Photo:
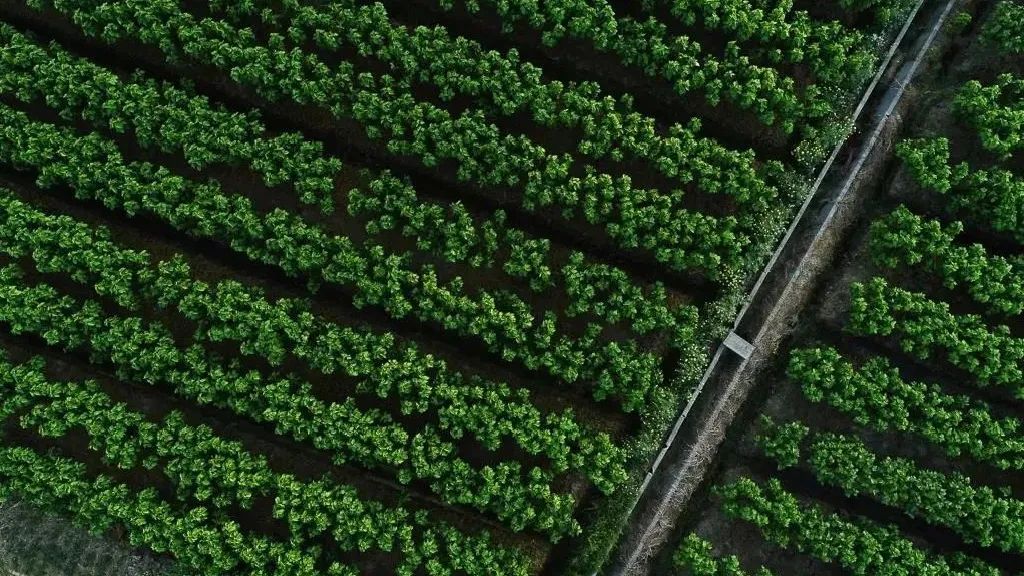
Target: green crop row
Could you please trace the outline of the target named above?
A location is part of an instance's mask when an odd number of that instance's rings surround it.
[[[358,574],[358,570],[336,560],[342,552],[396,551],[402,556],[395,573],[410,576],[429,565],[431,572],[459,570],[471,575],[527,573],[525,563],[516,553],[496,547],[487,536],[467,535],[443,523],[430,521],[425,514],[400,507],[389,507],[360,495],[354,487],[325,478],[307,482],[272,470],[264,457],[249,453],[241,443],[220,437],[208,427],[189,425],[180,412],[172,412],[153,422],[124,404],[115,402],[94,382],[52,381],[45,376],[41,359],[18,366],[2,363],[2,404],[4,416],[15,414],[19,427],[56,440],[79,428],[87,434],[90,450],[98,454],[107,466],[125,471],[156,470],[173,484],[176,502],[161,501],[152,487],[136,492],[101,475],[89,482],[84,466],[66,459],[41,456],[28,449],[0,448],[0,475],[4,494],[15,492],[48,509],[71,513],[92,530],[103,533],[118,523],[128,526],[132,544],[145,544],[160,552],[171,552],[179,563],[206,574],[265,573],[302,575],[327,574],[338,576]],[[291,537],[283,543],[242,531],[228,513],[235,507],[251,511],[255,498],[272,498],[272,516],[286,523]],[[332,546],[326,549],[316,542],[318,537],[329,535]]]

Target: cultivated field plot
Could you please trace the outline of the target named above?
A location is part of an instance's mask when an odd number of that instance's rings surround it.
[[[89,528],[172,559],[189,574],[589,574],[605,561],[651,458],[748,288],[831,149],[849,131],[851,111],[912,4],[863,0],[824,2],[781,0],[384,0],[210,0],[0,0],[0,417],[0,493],[73,518]],[[75,551],[39,547],[43,555],[71,558]]]
[[[918,87],[920,102],[909,119],[910,133],[899,142],[886,179],[868,202],[869,208],[811,308],[805,312],[791,346],[780,354],[778,370],[767,376],[745,416],[735,422],[717,470],[684,515],[678,541],[662,555],[657,573],[704,574],[905,574],[982,575],[1019,574],[1024,562],[1024,256],[1024,4],[977,2],[973,21],[965,11],[951,18],[950,32],[958,35],[928,84]]]

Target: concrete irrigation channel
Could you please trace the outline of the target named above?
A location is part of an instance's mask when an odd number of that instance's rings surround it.
[[[811,191],[748,296],[727,338],[720,344],[697,389],[681,413],[641,487],[629,521],[606,573],[612,576],[639,576],[650,572],[650,561],[671,536],[675,521],[711,467],[729,425],[756,382],[758,373],[770,362],[779,345],[791,331],[793,320],[836,255],[837,247],[854,222],[867,193],[880,176],[908,108],[912,105],[912,81],[927,68],[926,61],[948,40],[940,32],[956,5],[970,2],[962,0],[921,0],[911,11],[856,108],[854,118],[857,129],[853,137],[836,147],[819,173]]]

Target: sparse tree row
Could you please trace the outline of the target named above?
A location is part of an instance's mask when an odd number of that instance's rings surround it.
[[[420,512],[364,499],[354,487],[323,478],[307,481],[271,469],[264,457],[250,453],[239,442],[221,438],[207,426],[189,425],[182,413],[174,412],[154,421],[109,397],[93,382],[54,381],[45,376],[41,358],[17,366],[1,361],[2,417],[43,438],[60,439],[76,428],[86,431],[90,448],[112,472],[154,470],[174,486],[174,501],[162,500],[154,488],[139,489],[110,475],[90,475],[82,465],[24,448],[0,447],[0,490],[7,494],[13,491],[50,510],[69,513],[91,530],[102,533],[117,523],[127,526],[131,543],[173,553],[179,562],[204,574],[266,573],[304,575],[356,575],[358,570],[338,560],[344,551],[397,551],[403,558],[395,573],[409,575],[430,565],[432,573],[458,570],[471,575],[526,574],[525,562],[513,552],[496,548],[486,535],[467,535]],[[272,498],[272,516],[287,524],[291,537],[287,540],[274,540],[244,531],[230,514],[235,507],[251,511],[257,498]],[[324,536],[332,546],[322,546]]]
[[[686,536],[675,552],[673,558],[674,565],[680,569],[687,570],[694,576],[746,576],[751,573],[757,576],[772,576],[772,572],[761,566],[756,573],[745,572],[742,568],[737,556],[715,557],[712,544],[692,533]]]

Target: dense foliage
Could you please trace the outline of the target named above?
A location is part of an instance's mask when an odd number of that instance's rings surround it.
[[[715,493],[722,501],[722,508],[728,516],[744,520],[758,527],[765,538],[783,547],[805,553],[827,562],[834,562],[853,574],[864,576],[914,574],[996,576],[1000,573],[997,569],[975,563],[968,567],[954,564],[939,556],[925,552],[904,537],[893,527],[872,522],[862,518],[845,518],[836,513],[829,513],[817,506],[803,504],[775,478],[762,485],[748,478],[744,477],[733,482],[715,487]]]
[[[766,124],[779,123],[786,132],[793,131],[803,111],[792,79],[783,76],[774,69],[753,64],[735,43],[729,44],[721,58],[710,54],[696,41],[685,36],[671,36],[664,24],[653,19],[637,20],[627,17],[617,17],[610,3],[604,0],[586,3],[569,0],[558,0],[541,3],[525,0],[464,2],[466,9],[477,11],[482,7],[495,11],[505,23],[526,25],[541,33],[544,45],[555,46],[569,39],[584,41],[599,51],[613,54],[626,64],[640,68],[645,75],[665,79],[680,96],[694,92],[701,93],[711,103],[727,100],[757,113],[759,119]],[[451,9],[456,2],[452,0],[435,0],[442,8]]]
[[[995,314],[1013,316],[1024,313],[1024,259],[989,254],[983,245],[977,243],[965,246],[956,243],[957,237],[965,230],[959,221],[946,225],[936,220],[922,218],[903,206],[893,212],[874,221],[871,232],[871,254],[876,263],[892,268],[918,268],[938,278],[949,289],[963,288],[976,301]]]
[[[895,338],[903,351],[921,360],[937,359],[946,361],[973,377],[974,383],[981,387],[1002,386],[1019,398],[1024,396],[1024,340],[1013,335],[1006,325],[991,327],[978,315],[953,313],[948,303],[930,299],[925,294],[909,291],[891,284],[882,278],[876,277],[865,283],[854,283],[851,288],[851,308],[848,329],[855,334]]]
[[[244,352],[266,358],[273,364],[281,364],[284,349],[327,373],[342,372],[356,380],[365,393],[400,397],[409,412],[437,409],[441,428],[457,439],[468,431],[495,450],[504,436],[511,436],[527,452],[547,452],[556,470],[566,470],[571,454],[576,467],[594,467],[594,482],[609,491],[624,476],[618,455],[606,437],[581,437],[578,445],[565,435],[584,434],[570,417],[542,419],[522,398],[518,406],[500,401],[500,388],[489,396],[483,389],[461,388],[457,375],[448,374],[443,364],[430,366],[428,357],[418,363],[415,347],[389,348],[389,339],[345,329],[312,317],[301,303],[282,300],[270,304],[256,291],[230,281],[214,286],[192,280],[189,266],[180,260],[166,261],[153,268],[138,265],[150,259],[143,252],[119,250],[101,235],[95,237],[89,228],[65,219],[49,218],[12,200],[6,203],[15,212],[6,224],[30,224],[31,234],[21,234],[4,249],[13,256],[32,255],[43,271],[63,271],[86,283],[97,282],[97,292],[141,296],[173,307],[198,324],[195,340],[216,342],[238,340]],[[352,398],[341,404],[324,403],[311,394],[310,385],[293,376],[285,376],[274,389],[259,390],[262,378],[258,373],[241,374],[228,366],[229,380],[252,379],[248,392],[207,382],[187,395],[220,403],[259,421],[270,421],[299,440],[309,437],[318,448],[337,451],[335,460],[340,463],[352,458],[371,468],[393,468],[400,481],[434,478],[436,488],[460,503],[490,508],[516,490],[519,465],[505,462],[492,469],[474,470],[430,427],[413,435],[377,411],[362,412]],[[515,497],[519,505],[505,504],[500,514],[518,529],[528,526],[557,534],[571,529],[571,499],[554,495],[543,484],[551,481],[541,469],[524,474],[530,478],[529,489]],[[525,501],[535,496],[548,501],[551,511],[540,513]],[[169,337],[162,336],[162,354],[167,362],[177,353]],[[25,298],[55,296],[41,287]],[[172,376],[167,370],[149,377],[165,381]],[[150,325],[150,334],[167,334],[157,325]],[[106,265],[119,263],[114,279]],[[93,319],[92,324],[114,321]],[[444,393],[450,385],[457,391]]]
[[[858,368],[832,348],[811,348],[792,351],[787,374],[800,385],[808,399],[814,402],[823,402],[848,415],[858,424],[882,432],[890,431],[907,432],[937,446],[954,458],[964,454],[1002,469],[1024,470],[1024,422],[1014,417],[1000,417],[987,405],[968,396],[949,394],[937,384],[905,380],[886,358],[873,357]]]
[[[1011,74],[1001,74],[994,84],[985,85],[976,80],[969,81],[960,90],[953,102],[957,114],[976,130],[983,147],[1005,159],[1024,148],[1024,81]]]
[[[185,58],[222,70],[236,82],[271,101],[286,99],[327,109],[338,119],[355,121],[371,138],[383,140],[391,154],[417,157],[428,168],[446,160],[458,165],[458,178],[484,186],[522,189],[522,208],[533,212],[550,207],[566,218],[580,217],[602,228],[621,248],[646,250],[662,263],[677,270],[696,268],[714,275],[739,264],[748,239],[737,232],[735,217],[720,219],[679,207],[681,195],[634,187],[627,176],[616,177],[587,168],[583,177],[571,175],[572,157],[550,154],[525,136],[506,134],[477,113],[454,116],[447,110],[417,99],[399,81],[356,70],[350,62],[331,67],[313,53],[302,53],[301,58],[292,58],[280,35],[272,35],[272,42],[262,43],[249,31],[220,20],[194,17],[171,0],[160,0],[141,7],[130,1],[104,2],[97,1],[54,2],[51,6],[73,17],[88,35],[110,42],[122,39],[138,39],[158,47],[171,59]]]
[[[904,140],[897,147],[897,153],[904,161],[912,177],[925,188],[945,195],[951,209],[964,214],[974,225],[1011,235],[1018,241],[1024,241],[1024,180],[1009,170],[997,167],[980,169],[972,169],[965,161],[955,165],[950,164],[949,140],[943,137]]]
[[[993,16],[986,23],[982,32],[982,38],[1005,53],[1016,55],[1024,54],[1024,7],[1012,0],[1000,0],[996,6]]]
[[[806,63],[813,72],[819,84],[834,83],[848,87],[858,87],[871,74],[875,56],[866,47],[867,41],[862,33],[845,27],[835,21],[812,20],[806,11],[793,9],[793,2],[777,2],[766,5],[753,0],[643,0],[644,6],[651,10],[667,6],[671,14],[690,27],[697,22],[709,29],[729,32],[741,42],[755,43],[760,57],[772,62]]]
[[[188,425],[183,415],[174,411],[154,423],[122,403],[116,403],[93,382],[56,382],[46,378],[40,358],[25,365],[3,365],[3,414],[20,413],[19,426],[37,431],[42,437],[59,438],[79,427],[87,432],[90,449],[100,453],[105,464],[124,470],[145,469],[161,471],[174,484],[177,503],[160,502],[151,488],[134,496],[136,509],[128,508],[122,517],[102,515],[104,499],[134,497],[121,485],[92,493],[96,486],[105,486],[109,479],[100,475],[92,487],[83,481],[84,492],[76,499],[46,501],[46,507],[66,506],[93,530],[103,532],[115,521],[124,522],[132,528],[132,538],[159,551],[168,550],[187,566],[213,574],[230,573],[246,565],[253,574],[275,562],[277,574],[318,574],[315,563],[323,550],[314,543],[317,536],[329,534],[339,550],[398,549],[404,559],[395,572],[409,576],[422,566],[481,575],[503,572],[525,574],[524,561],[513,553],[491,549],[488,537],[466,536],[441,523],[429,522],[425,515],[363,499],[353,487],[335,483],[326,478],[310,482],[299,481],[294,475],[274,473],[263,456],[253,456],[239,443],[218,437],[209,427]],[[255,497],[273,497],[273,516],[286,522],[293,538],[285,544],[241,533],[237,524],[223,518],[223,512],[235,506],[251,510]],[[47,461],[27,451],[7,450],[2,475],[13,475],[33,461],[45,470]],[[182,520],[170,525],[186,528],[178,534],[165,532],[170,542],[150,541],[163,523],[148,516],[155,511],[172,519],[180,512]],[[85,471],[60,459],[50,463],[75,477]],[[357,574],[353,568],[331,561],[326,574]],[[206,521],[211,526],[198,544],[193,530],[202,530]],[[68,486],[58,483],[52,489],[58,493]]]
[[[922,467],[911,459],[879,456],[855,437],[829,433],[817,433],[808,441],[802,443],[802,437],[791,433],[793,423],[783,425],[768,425],[758,439],[765,453],[773,457],[781,468],[793,466],[803,461],[822,485],[839,487],[847,496],[864,495],[935,525],[947,527],[969,542],[1010,552],[1024,551],[1024,502],[997,492],[986,486],[977,486],[967,477],[958,473],[947,473]],[[777,458],[780,453],[797,455],[795,460]]]
[[[512,117],[524,112],[541,126],[580,131],[575,150],[590,159],[642,159],[664,175],[684,183],[695,181],[704,192],[733,195],[741,202],[763,207],[778,194],[759,174],[752,151],[741,153],[728,149],[712,139],[699,136],[701,122],[697,118],[686,126],[675,123],[667,132],[656,129],[656,119],[636,112],[629,98],[605,96],[595,82],[573,84],[545,81],[542,69],[515,54],[485,50],[479,43],[450,33],[444,26],[409,28],[393,23],[382,4],[360,5],[354,0],[335,1],[323,6],[302,3],[286,6],[286,11],[269,12],[277,3],[270,0],[257,0],[242,4],[228,2],[218,6],[237,23],[245,23],[245,17],[272,14],[274,26],[296,45],[310,41],[327,54],[352,49],[388,64],[388,71],[404,81],[426,83],[435,86],[444,101],[466,96],[482,107],[488,117]]]
[[[594,382],[596,399],[619,395],[628,411],[642,406],[650,389],[662,380],[658,360],[652,353],[639,351],[636,342],[600,342],[600,326],[591,324],[580,338],[559,332],[557,317],[551,311],[538,316],[517,295],[503,291],[470,293],[459,278],[444,282],[432,265],[414,266],[409,255],[388,253],[380,246],[358,244],[345,236],[333,235],[280,208],[262,215],[245,196],[228,193],[214,182],[199,184],[142,162],[125,162],[114,144],[95,133],[82,137],[67,129],[36,121],[10,108],[0,107],[0,115],[4,120],[0,140],[6,146],[0,157],[19,167],[38,171],[40,187],[71,186],[78,198],[92,198],[132,215],[142,213],[156,216],[189,235],[218,239],[257,262],[279,267],[286,274],[307,280],[313,285],[325,284],[348,290],[356,307],[377,306],[396,318],[410,316],[477,339],[504,360],[517,361],[532,370],[543,369],[565,383]],[[30,146],[18,149],[12,142],[28,142]]]

